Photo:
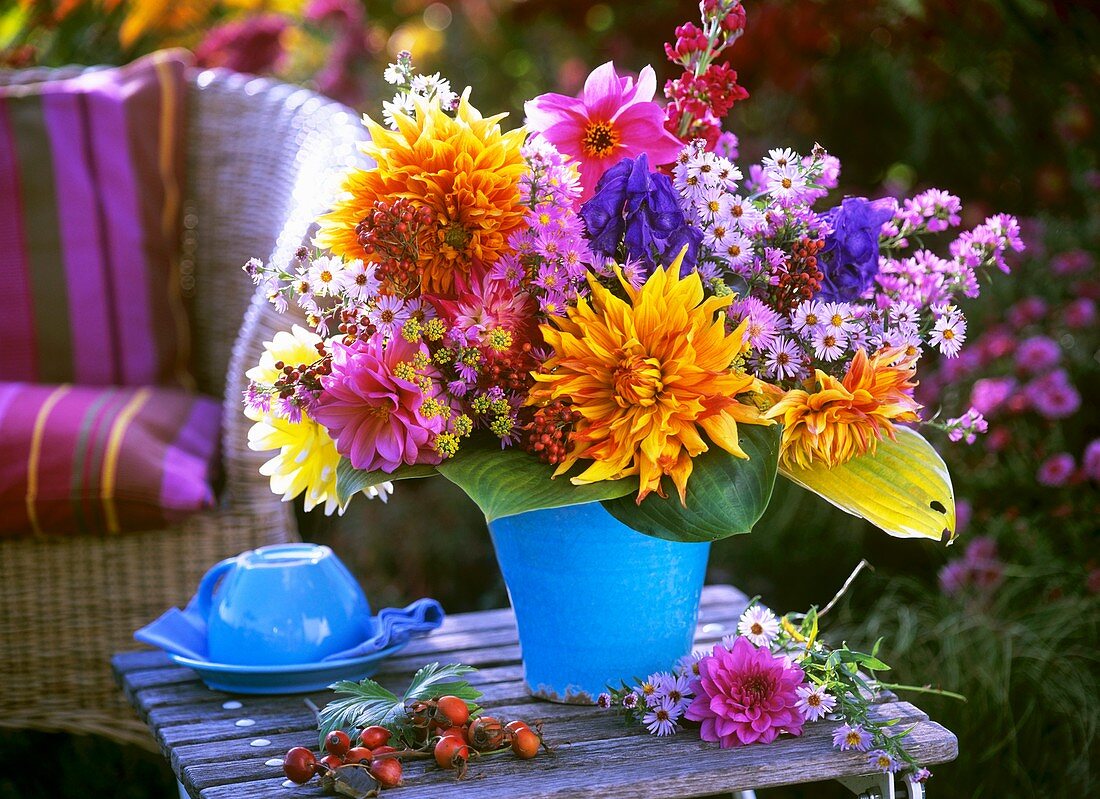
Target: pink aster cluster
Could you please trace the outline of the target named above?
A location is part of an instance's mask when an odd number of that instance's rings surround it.
[[[685,712],[685,718],[701,723],[700,734],[703,740],[717,742],[724,748],[740,744],[772,741],[782,732],[800,735],[805,719],[797,707],[799,700],[798,688],[803,684],[804,674],[801,668],[790,663],[788,658],[754,646],[745,637],[738,637],[729,649],[719,645],[714,648],[713,653],[699,661],[699,679],[693,683],[694,700]]]

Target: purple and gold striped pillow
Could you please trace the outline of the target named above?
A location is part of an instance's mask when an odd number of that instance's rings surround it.
[[[110,533],[156,529],[173,525],[192,513],[213,506],[215,497],[212,485],[218,462],[220,407],[214,399],[174,389],[160,388],[54,386],[24,383],[0,383],[0,537],[29,534]]]
[[[188,56],[184,51],[162,51],[120,68],[88,72],[69,79],[0,87],[0,282],[5,288],[5,311],[0,317],[0,337],[5,343],[5,376],[11,379],[42,383],[72,382],[87,385],[192,385],[189,369],[188,324],[178,276],[181,192],[183,185],[185,72]]]

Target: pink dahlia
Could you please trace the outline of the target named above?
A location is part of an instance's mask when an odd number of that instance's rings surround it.
[[[590,73],[578,98],[552,93],[543,94],[525,103],[526,123],[530,131],[540,133],[561,152],[577,159],[583,192],[577,203],[592,197],[599,177],[625,157],[634,158],[645,153],[654,166],[673,162],[684,144],[664,128],[665,113],[659,104],[653,101],[656,90],[656,77],[651,65],[642,70],[636,83],[630,76],[619,77],[612,62],[607,62]]]
[[[347,457],[357,469],[392,472],[403,465],[440,463],[441,458],[432,445],[437,434],[443,430],[445,420],[440,416],[426,417],[420,412],[425,396],[418,384],[396,376],[395,371],[398,364],[411,362],[418,353],[428,354],[423,344],[411,344],[398,335],[383,346],[382,336],[377,334],[368,341],[357,341],[349,345],[334,343],[331,374],[321,379],[323,391],[312,416],[332,434],[339,453]]]
[[[722,748],[757,742],[771,743],[782,731],[800,736],[805,719],[797,708],[799,697],[797,690],[804,682],[804,674],[801,668],[789,663],[784,657],[774,655],[766,648],[757,648],[744,637],[738,637],[730,650],[718,644],[712,654],[699,661],[699,679],[693,682],[694,700],[685,712],[685,719],[701,722],[700,736],[703,740],[720,743]]]

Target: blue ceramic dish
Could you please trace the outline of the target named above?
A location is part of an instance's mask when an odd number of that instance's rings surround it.
[[[195,670],[208,688],[237,694],[287,694],[321,691],[338,680],[360,680],[373,675],[383,660],[407,646],[406,641],[360,657],[305,664],[260,666],[224,664],[192,659],[169,653],[168,657],[177,664]]]

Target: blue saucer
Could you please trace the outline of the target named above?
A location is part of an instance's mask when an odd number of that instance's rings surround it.
[[[406,641],[360,657],[314,663],[271,666],[255,666],[214,663],[167,653],[170,660],[197,672],[204,683],[211,689],[240,694],[289,694],[322,691],[338,680],[359,680],[373,675],[383,660],[404,648],[408,642]]]

